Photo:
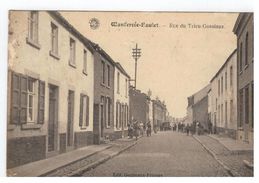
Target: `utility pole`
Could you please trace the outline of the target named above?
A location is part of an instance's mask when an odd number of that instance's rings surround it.
[[[136,47],[132,49],[132,56],[135,60],[135,77],[134,82],[135,80],[135,86],[134,86],[136,90],[137,73],[137,60],[140,58],[141,54],[141,50],[142,49],[138,48],[138,44],[136,42]]]

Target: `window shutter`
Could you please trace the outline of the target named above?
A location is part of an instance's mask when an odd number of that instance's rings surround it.
[[[89,96],[85,96],[87,97],[86,100],[87,98],[86,107],[86,126],[89,126]]]
[[[20,75],[14,72],[12,74],[12,102],[11,107],[12,105],[11,110],[11,119],[10,123],[13,124],[18,124],[20,120],[19,121],[20,115],[19,111],[20,103]]]
[[[79,126],[82,127],[83,123],[83,96],[84,95],[80,94],[80,111],[79,122]]]
[[[121,102],[119,105],[120,116],[119,120],[120,118],[119,125],[119,129],[121,126],[121,117],[122,119],[121,110]]]
[[[27,120],[27,87],[28,81],[27,76],[21,75],[20,80],[20,122],[21,124],[25,124]]]
[[[43,124],[44,122],[44,117],[45,101],[45,82],[43,81],[39,81],[38,96],[38,124]]]

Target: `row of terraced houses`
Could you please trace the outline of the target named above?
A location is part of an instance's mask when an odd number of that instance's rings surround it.
[[[146,123],[151,120],[156,125],[166,118],[160,114],[157,118],[156,108],[151,105],[149,96],[130,86],[130,77],[120,63],[116,62],[97,44],[89,40],[79,32],[59,13],[55,11],[9,11],[9,42],[8,89],[8,113],[7,136],[7,168],[10,168],[42,159],[88,145],[99,144],[107,139],[111,140],[127,136],[127,124],[135,119]],[[166,106],[160,102],[163,110],[163,115],[166,115]]]
[[[212,131],[215,133],[233,138],[248,143],[253,143],[253,132],[254,124],[253,126],[254,117],[253,119],[254,110],[253,106],[254,96],[253,76],[254,46],[254,22],[253,13],[240,13],[237,19],[233,29],[234,34],[237,36],[237,48],[229,56],[221,67],[210,81],[209,85],[199,91],[188,98],[187,117],[188,123],[192,123],[193,121],[200,122],[205,129],[208,130],[210,122],[212,125]]]

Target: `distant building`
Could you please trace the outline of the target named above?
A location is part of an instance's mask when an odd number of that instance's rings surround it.
[[[162,123],[165,122],[166,122],[166,117],[167,109],[165,104],[158,99],[154,100],[152,100],[153,106],[153,126],[158,128],[156,129],[160,130],[162,127]]]
[[[148,115],[149,117],[148,121],[150,121],[151,125],[151,129],[153,132],[153,104],[151,100],[147,103],[149,103],[149,115]]]
[[[7,168],[11,168],[20,165],[42,159],[80,147],[93,144],[93,99],[94,65],[93,54],[94,50],[89,40],[83,36],[58,13],[54,11],[49,12],[41,11],[10,11],[9,18],[9,49],[8,84],[8,111],[7,134]]]
[[[187,114],[186,119],[187,123],[191,124],[194,122],[198,122],[206,129],[208,129],[208,93],[211,87],[209,83],[208,85],[188,98]]]
[[[253,13],[240,13],[236,21],[233,31],[237,37],[237,84],[237,99],[238,121],[238,129],[237,136],[238,140],[253,143],[254,117],[254,80],[253,76],[254,68],[254,17]]]
[[[150,99],[148,95],[144,93],[143,94],[140,90],[136,90],[133,86],[130,86],[129,95],[129,102],[130,106],[129,110],[130,118],[130,122],[132,122],[135,120],[142,122],[145,124],[149,121],[149,113]]]
[[[114,99],[115,103],[114,108],[114,127],[115,133],[117,138],[119,138],[127,136],[127,131],[128,127],[127,126],[129,122],[129,85],[130,77],[126,72],[122,66],[117,62],[115,65],[115,69],[114,80],[115,78],[114,87]]]
[[[215,128],[216,126],[216,132],[219,133],[224,134],[232,138],[236,138],[237,126],[237,77],[236,73],[237,67],[237,52],[235,49],[226,60],[225,62],[211,80],[211,90],[209,99],[210,103],[209,107],[210,113],[209,118]]]

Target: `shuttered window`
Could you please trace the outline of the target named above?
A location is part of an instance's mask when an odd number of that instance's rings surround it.
[[[20,122],[21,124],[25,124],[27,119],[27,77],[22,75],[21,74],[20,83],[21,81],[20,96]]]
[[[119,128],[118,123],[119,125],[119,104],[120,103],[116,102],[116,128],[118,129]]]
[[[39,92],[38,97],[38,122],[39,124],[43,124],[44,122],[44,116],[45,100],[45,82],[41,81],[39,81],[39,90],[38,94]]]
[[[15,73],[13,73],[12,76],[12,108],[11,112],[12,110],[12,115],[11,115],[12,117],[10,123],[14,124],[18,124],[20,121],[20,110],[19,112],[20,108],[20,75]]]
[[[106,126],[108,129],[111,125],[111,99],[108,97],[106,97],[106,104],[105,102],[106,106],[105,115],[106,113],[105,117],[106,115]]]
[[[89,97],[87,95],[81,94],[80,97],[80,113],[79,126],[81,127],[85,127],[89,126]]]
[[[11,115],[11,119],[10,123],[15,124],[37,123],[42,124],[44,123],[44,110],[45,104],[44,106],[45,96],[45,83],[43,82],[27,76],[13,72],[12,75],[12,100]]]

